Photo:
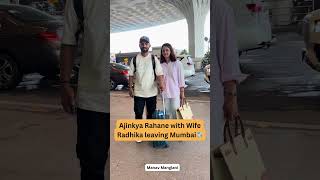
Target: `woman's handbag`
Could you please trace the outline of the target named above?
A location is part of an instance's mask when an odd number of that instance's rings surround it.
[[[260,154],[256,143],[250,130],[249,129],[245,130],[242,122],[239,116],[235,120],[235,137],[232,136],[229,123],[229,120],[226,121],[224,129],[224,144],[215,149],[211,151],[211,157],[213,168],[213,173],[214,179],[223,180],[266,180],[266,169]],[[241,132],[239,135],[238,123],[240,123]],[[227,141],[227,136],[229,137],[229,141]]]
[[[177,119],[194,119],[194,116],[190,106],[188,102],[185,100],[184,104],[182,106],[177,109],[176,113]]]

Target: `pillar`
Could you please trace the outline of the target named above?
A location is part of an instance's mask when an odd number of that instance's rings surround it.
[[[186,18],[188,26],[189,51],[190,55],[195,59],[196,66],[198,65],[199,67],[199,62],[203,57],[205,53],[204,44],[205,40],[204,39],[204,26],[206,17],[210,7],[210,0],[165,0],[166,2],[171,4],[175,6]]]

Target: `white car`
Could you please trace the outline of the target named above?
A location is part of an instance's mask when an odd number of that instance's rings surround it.
[[[195,75],[195,66],[192,59],[190,55],[177,55],[177,57],[176,57],[183,65],[184,72],[184,76],[185,78]]]
[[[226,0],[233,9],[234,10],[236,27],[236,34],[238,42],[239,53],[246,51],[252,50],[269,46],[272,40],[272,34],[269,13],[269,11],[262,0]]]

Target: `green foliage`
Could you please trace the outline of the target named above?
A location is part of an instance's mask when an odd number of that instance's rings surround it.
[[[188,53],[186,49],[182,50],[184,51],[181,51],[180,55],[188,55]]]
[[[203,58],[201,64],[201,68],[203,69],[206,65],[210,64],[211,60],[210,55],[210,51],[206,52],[206,53]]]

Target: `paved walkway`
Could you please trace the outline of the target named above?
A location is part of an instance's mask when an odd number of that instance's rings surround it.
[[[0,111],[1,116],[0,127],[0,180],[7,180],[76,180],[80,179],[79,175],[78,162],[75,153],[76,132],[75,125],[75,119],[72,117],[67,115],[58,109],[55,109],[58,111],[50,111],[53,109],[48,109],[44,112],[45,108],[38,111],[40,109],[32,109],[32,107],[19,109],[15,106],[4,105],[0,104]]]
[[[316,131],[304,130],[276,128],[253,128],[254,135],[265,163],[266,168],[268,169],[269,175],[270,180],[306,180],[319,179],[320,141],[320,130]]]
[[[75,155],[75,144],[76,140],[75,117],[64,114],[58,104],[31,104],[17,101],[0,101],[0,113],[2,117],[0,123],[0,180],[7,180],[58,180],[79,180],[79,173],[78,162]],[[287,112],[267,111],[269,112],[242,112],[242,117],[253,131],[270,176],[270,180],[301,180],[318,179],[318,167],[320,156],[320,131],[317,124],[308,124],[278,123],[277,118],[283,118],[283,114],[291,114]],[[133,143],[117,143],[111,140],[111,178],[116,179],[148,179],[207,180],[209,176],[209,141],[202,143],[196,143],[182,142],[172,143],[170,148],[165,150],[154,150],[146,143],[139,144]],[[114,126],[115,118],[133,116],[133,112],[130,111],[132,102],[123,96],[112,96],[112,110],[117,110],[112,113]],[[160,163],[162,162],[181,163],[181,171],[172,173],[164,172],[144,172],[144,163]],[[197,117],[205,119],[208,123],[209,101],[191,99],[191,104]],[[309,112],[308,118],[318,117],[318,112]],[[287,118],[293,118],[297,116],[293,114]],[[274,118],[271,123],[267,118]]]

